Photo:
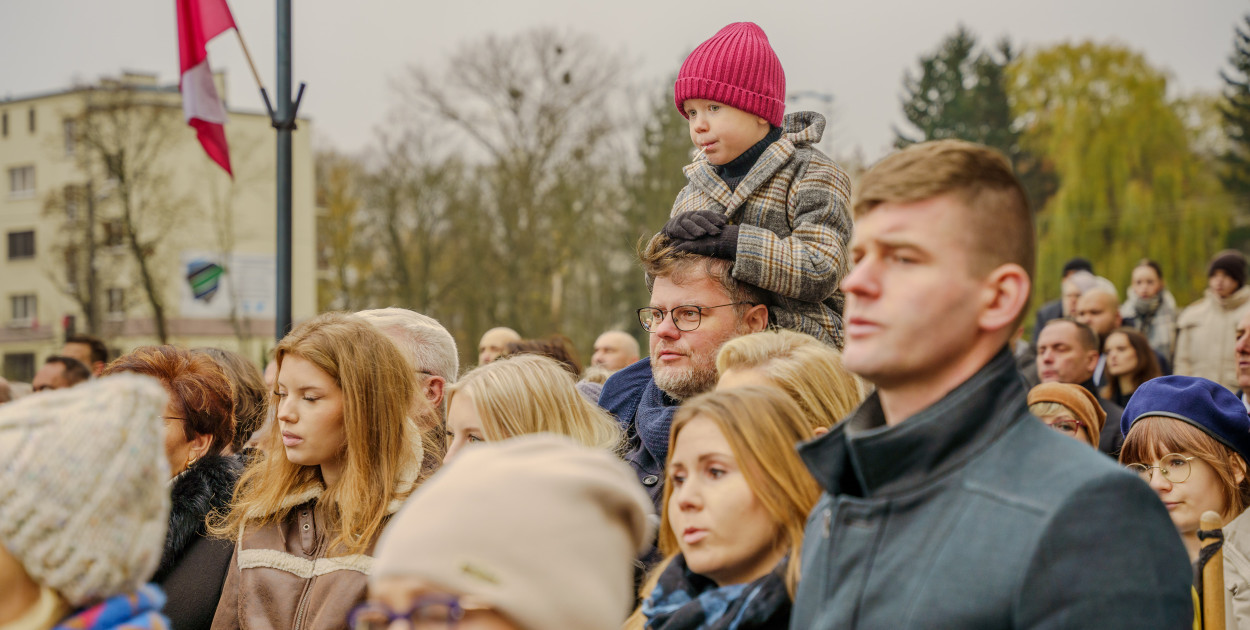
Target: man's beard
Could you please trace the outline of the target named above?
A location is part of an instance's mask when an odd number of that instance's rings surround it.
[[[670,397],[678,401],[682,401],[712,390],[718,381],[718,372],[716,366],[716,357],[722,345],[732,339],[750,332],[745,324],[739,323],[716,347],[714,351],[701,358],[694,355],[688,355],[692,364],[686,368],[679,369],[664,368],[652,362],[653,379],[658,388]]]

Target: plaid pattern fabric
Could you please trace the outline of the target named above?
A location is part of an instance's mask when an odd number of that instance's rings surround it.
[[[826,120],[815,112],[797,112],[785,116],[782,138],[768,147],[741,183],[732,192],[704,157],[684,168],[688,183],[676,197],[671,216],[685,212],[709,210],[725,213],[730,223],[740,225],[733,277],[773,293],[770,316],[777,326],[804,332],[840,348],[843,342],[842,317],[844,298],[838,287],[849,268],[848,244],[853,226],[849,211],[850,181],[844,170],[814,146],[822,135]]]

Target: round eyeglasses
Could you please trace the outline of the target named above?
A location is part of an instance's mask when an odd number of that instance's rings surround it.
[[[1149,484],[1153,476],[1153,470],[1158,469],[1165,479],[1172,483],[1182,483],[1186,481],[1192,472],[1190,462],[1196,457],[1172,453],[1164,456],[1160,459],[1158,465],[1148,465],[1140,463],[1129,464],[1127,468],[1135,473]]]
[[[751,303],[742,301],[713,306],[680,305],[669,310],[653,307],[645,307],[637,309],[638,318],[643,328],[648,332],[652,332],[661,325],[666,316],[671,313],[674,326],[681,332],[690,332],[696,330],[699,326],[703,316],[703,311],[712,309]]]
[[[470,611],[491,609],[488,605],[470,598],[447,595],[445,596],[427,596],[416,599],[407,611],[397,612],[382,603],[367,601],[355,607],[350,613],[348,619],[348,629],[353,630],[387,630],[396,620],[405,620],[411,630],[440,630],[453,628]]]
[[[1070,436],[1075,436],[1084,425],[1083,421],[1063,418],[1047,423],[1051,428]]]

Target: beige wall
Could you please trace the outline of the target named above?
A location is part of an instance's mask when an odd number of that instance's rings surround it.
[[[167,105],[175,134],[163,156],[172,194],[187,199],[177,221],[159,239],[153,260],[160,261],[171,342],[191,346],[208,345],[240,350],[257,362],[273,344],[273,319],[254,319],[241,326],[247,332],[241,337],[229,320],[186,317],[179,309],[185,276],[182,257],[188,252],[223,253],[221,216],[230,216],[233,254],[273,256],[276,242],[275,191],[275,133],[265,115],[232,111],[226,127],[235,177],[234,182],[205,155],[192,128],[182,123],[181,99],[176,90],[160,89],[148,76],[129,77],[130,81],[148,85],[152,97]],[[62,214],[45,210],[50,198],[68,184],[82,184],[88,177],[75,155],[66,155],[64,121],[83,109],[88,93],[80,88],[57,93],[0,101],[0,116],[8,115],[8,134],[0,136],[0,354],[33,353],[36,367],[62,347],[64,315],[76,315],[78,331],[85,332],[86,322],[76,301],[59,289],[65,278],[65,264],[52,248],[64,223]],[[293,140],[293,316],[296,321],[313,316],[316,310],[313,158],[309,142],[311,123],[301,119]],[[106,265],[115,275],[103,274],[98,283],[101,297],[109,286],[124,289],[128,305],[123,316],[106,317],[104,336],[111,347],[124,351],[139,345],[157,342],[149,308],[138,284],[137,275],[125,256],[102,247],[100,261],[111,255],[122,263]],[[28,260],[9,260],[8,233],[35,229],[35,258]],[[35,193],[13,195],[10,190],[10,169],[27,165],[35,166]],[[29,322],[13,321],[11,296],[36,294],[38,316]],[[97,239],[102,237],[101,219],[116,211],[116,204],[108,199],[108,183],[95,180],[97,196],[106,196],[97,205]],[[35,133],[29,131],[28,116],[35,111]]]

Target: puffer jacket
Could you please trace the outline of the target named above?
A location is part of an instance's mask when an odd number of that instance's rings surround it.
[[[1244,286],[1226,298],[1221,298],[1208,288],[1203,299],[1188,306],[1178,318],[1178,330],[1173,374],[1179,375],[1203,377],[1221,384],[1235,392],[1239,390],[1236,376],[1235,333],[1237,323],[1250,309],[1250,287]]]
[[[237,542],[212,624],[212,630],[340,630],[347,627],[347,617],[352,608],[364,600],[368,576],[372,568],[375,539],[369,542],[366,554],[345,554],[341,548],[329,549],[328,545],[334,534],[325,527],[326,517],[318,502],[325,488],[319,481],[288,496],[281,507],[290,510],[280,522],[271,522],[244,533]],[[397,496],[407,498],[420,480],[419,458],[403,468],[395,487]],[[388,518],[401,508],[404,499],[394,499],[387,507]],[[264,514],[248,514],[252,518],[263,518]]]
[[[844,298],[838,286],[849,268],[848,245],[853,224],[849,213],[850,179],[838,165],[816,148],[825,127],[825,118],[814,112],[795,112],[784,117],[782,138],[768,146],[742,181],[732,191],[705,157],[699,159],[684,168],[688,181],[675,200],[670,216],[704,209],[724,214],[730,223],[739,225],[739,236],[732,274],[735,279],[771,292],[770,317],[777,326],[803,332],[841,348],[843,339],[842,313]]]

